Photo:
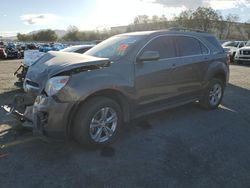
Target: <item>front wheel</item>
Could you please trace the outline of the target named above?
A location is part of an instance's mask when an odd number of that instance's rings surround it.
[[[224,92],[224,86],[221,80],[216,78],[213,78],[210,82],[208,86],[205,91],[203,98],[200,101],[201,105],[207,109],[216,109],[218,107],[222,100]]]
[[[120,107],[116,102],[111,99],[104,97],[96,97],[91,99],[81,106],[74,120],[74,125],[73,130],[74,138],[80,143],[86,145],[106,145],[112,143],[118,135],[121,129],[122,121],[122,113]]]

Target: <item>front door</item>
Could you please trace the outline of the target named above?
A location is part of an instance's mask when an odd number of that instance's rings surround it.
[[[167,99],[174,95],[175,87],[173,77],[173,69],[176,62],[176,48],[174,42],[174,37],[170,36],[159,36],[148,43],[142,50],[138,55],[139,56],[146,51],[157,51],[160,56],[159,60],[139,62],[136,62],[135,69],[135,87],[137,95],[137,105],[144,105],[156,102],[165,99]]]

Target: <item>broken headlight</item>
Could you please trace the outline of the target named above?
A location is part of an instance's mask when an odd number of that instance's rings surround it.
[[[69,79],[69,76],[55,76],[57,77],[53,77],[48,80],[46,84],[45,91],[46,92],[48,96],[50,96],[54,95],[64,87],[67,83]]]

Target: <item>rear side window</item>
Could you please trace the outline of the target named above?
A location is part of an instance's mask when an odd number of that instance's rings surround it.
[[[162,59],[176,57],[176,52],[175,47],[174,40],[172,36],[160,36],[150,42],[143,50],[143,52],[146,51],[155,51],[159,52],[160,55],[160,59]]]
[[[210,49],[213,54],[223,53],[224,51],[221,45],[217,39],[213,36],[206,36],[202,38],[205,39],[208,44],[209,42]]]
[[[209,52],[208,48],[203,44],[199,41],[202,52],[202,54],[208,54]]]
[[[208,49],[198,40],[192,37],[181,36],[177,36],[179,37],[176,37],[176,41],[177,47],[179,51],[179,55],[182,56],[188,56],[197,55],[206,54],[208,53]]]

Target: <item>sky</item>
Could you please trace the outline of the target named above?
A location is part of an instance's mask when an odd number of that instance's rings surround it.
[[[250,0],[70,0],[10,0],[0,1],[0,36],[13,36],[17,33],[27,33],[35,30],[46,29],[61,29],[66,30],[69,25],[77,26],[81,30],[99,30],[113,26],[126,25],[133,22],[134,18],[138,15],[146,14],[150,16],[155,15],[160,16],[164,14],[169,20],[182,11],[188,9],[195,9],[200,6],[210,7],[221,12],[224,16],[230,13],[239,15],[241,22],[245,22],[250,20]]]

